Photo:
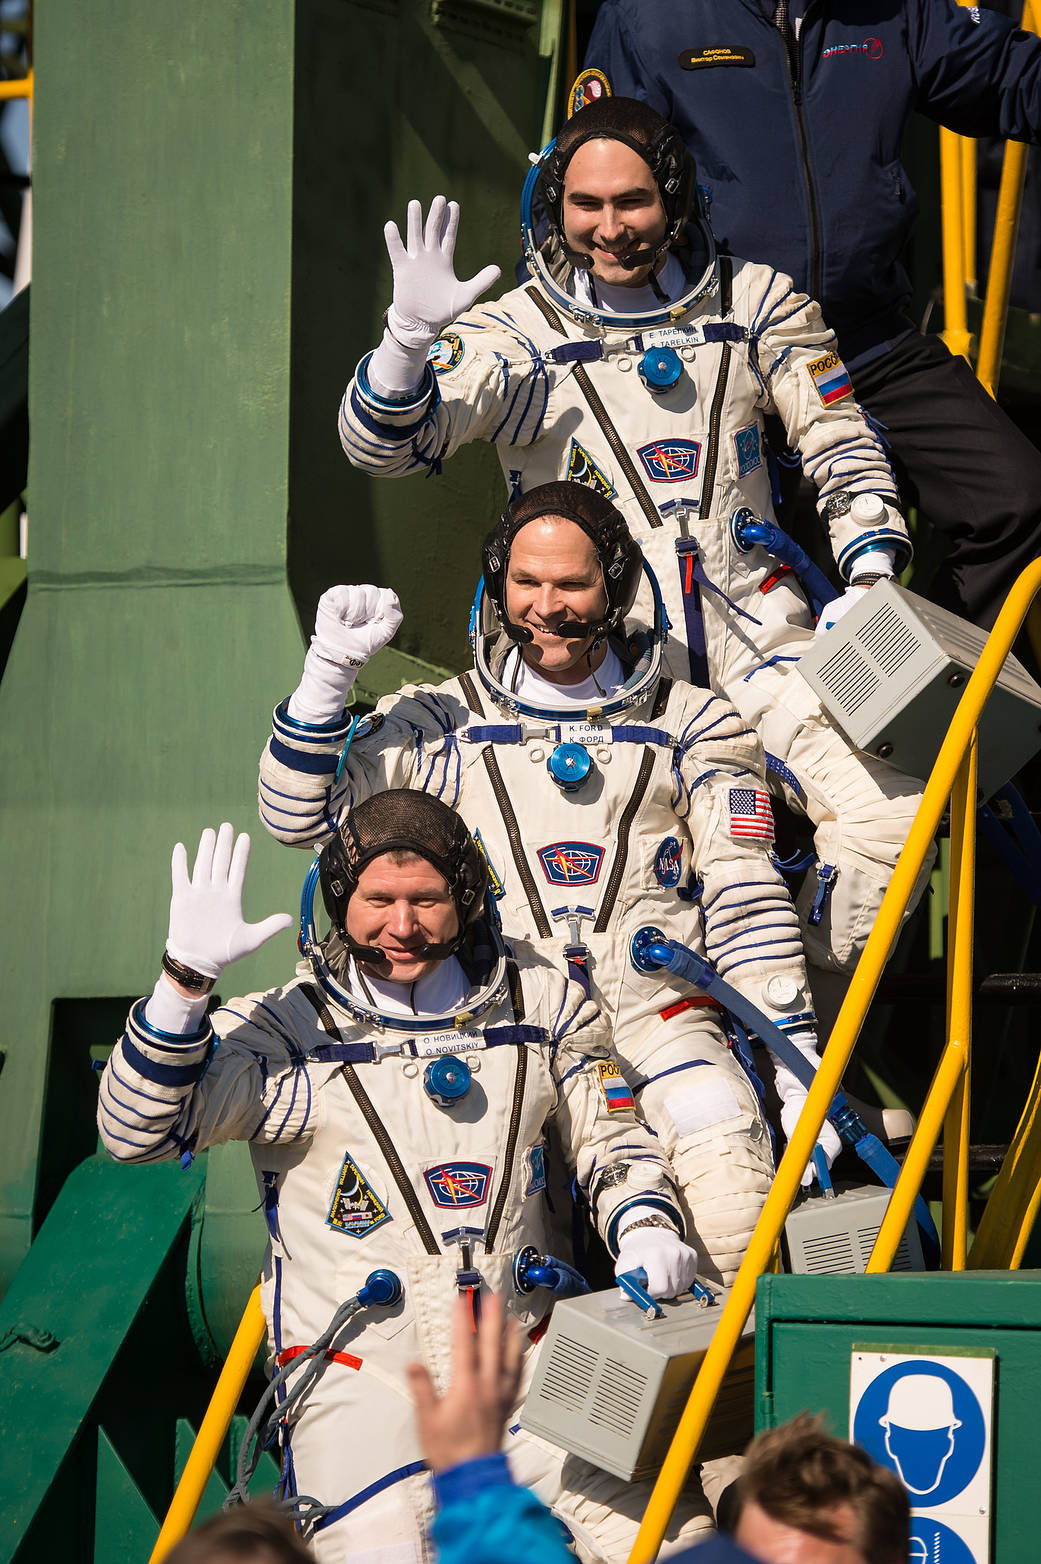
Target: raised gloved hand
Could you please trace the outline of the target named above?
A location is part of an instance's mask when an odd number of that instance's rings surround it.
[[[189,878],[186,847],[178,842],[173,851],[169,933],[166,948],[169,956],[198,973],[216,979],[227,965],[258,950],[269,938],[291,927],[294,921],[289,914],[274,914],[254,925],[243,921],[242,896],[251,843],[247,833],[235,837],[233,826],[225,821],[217,834],[208,827],[201,834],[192,873]]]
[[[408,203],[406,237],[403,244],[397,225],[392,220],[385,225],[384,235],[393,271],[393,301],[388,314],[388,324],[396,340],[404,347],[427,350],[438,337],[442,328],[471,306],[500,276],[500,268],[491,264],[465,282],[455,277],[454,253],[459,220],[459,206],[440,195],[434,197],[424,226],[420,201],[413,200]]]
[[[289,701],[288,710],[292,717],[315,725],[337,720],[343,713],[346,697],[361,667],[393,638],[403,619],[398,598],[392,590],[371,585],[338,585],[327,590],[319,600],[315,626],[299,685]]]
[[[786,1139],[790,1139],[807,1097],[807,1090],[788,1067],[781,1062],[773,1052],[769,1050],[774,1065],[776,1090],[781,1103],[781,1123]],[[841,1139],[831,1123],[826,1118],[816,1144],[823,1151],[829,1170],[842,1148]],[[789,1040],[816,1071],[820,1063],[814,1033],[808,1031],[790,1034]],[[817,1175],[811,1158],[803,1171],[800,1183],[807,1188]]]
[[[644,1220],[650,1218],[668,1221],[653,1206],[635,1206],[625,1213],[620,1223],[621,1232],[614,1272],[615,1276],[641,1267],[647,1274],[647,1292],[654,1298],[673,1298],[688,1290],[696,1275],[698,1259],[697,1252],[682,1240],[671,1225],[642,1225]]]

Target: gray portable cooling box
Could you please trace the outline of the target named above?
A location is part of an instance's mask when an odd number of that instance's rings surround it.
[[[799,659],[797,668],[856,747],[881,757],[913,776],[927,779],[962,693],[986,641],[987,632],[888,580],[881,580]],[[986,799],[1041,748],[1041,688],[1014,657],[1009,656],[982,714],[979,726],[979,784],[981,796]]]
[[[613,1288],[556,1303],[520,1419],[521,1426],[627,1481],[657,1475],[729,1291],[720,1288],[715,1305],[701,1307],[692,1297],[663,1302],[664,1318],[651,1320],[636,1305]],[[754,1319],[750,1317],[722,1387],[698,1454],[701,1460],[742,1451],[754,1432]]]

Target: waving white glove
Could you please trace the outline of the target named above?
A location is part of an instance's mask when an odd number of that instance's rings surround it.
[[[178,842],[173,851],[169,933],[166,948],[170,957],[204,975],[216,979],[228,964],[259,949],[270,937],[291,927],[294,921],[289,914],[274,914],[257,924],[246,924],[242,911],[242,894],[250,850],[250,836],[243,832],[236,841],[233,826],[225,821],[217,834],[210,827],[202,831],[191,876],[188,872],[186,847]]]
[[[413,200],[408,203],[405,244],[394,221],[385,224],[384,235],[393,271],[393,301],[388,314],[388,323],[396,339],[405,347],[428,350],[444,326],[468,309],[500,276],[500,268],[491,264],[466,281],[457,279],[454,268],[454,253],[460,213],[458,204],[438,195],[433,200],[424,226],[420,201]]]
[[[769,1050],[774,1065],[776,1090],[781,1103],[781,1123],[786,1139],[790,1139],[807,1097],[807,1090],[790,1070]],[[841,1139],[829,1120],[825,1119],[817,1143],[824,1154],[829,1170],[842,1148]],[[816,1049],[816,1040],[813,1033],[808,1031],[789,1035],[789,1039],[816,1072],[820,1062]],[[808,1187],[817,1175],[811,1158],[801,1176],[802,1187]]]
[[[384,235],[394,275],[393,301],[387,314],[387,327],[382,340],[369,360],[368,377],[372,389],[379,395],[398,400],[416,391],[421,384],[427,353],[445,325],[469,308],[501,275],[498,266],[490,265],[468,280],[460,281],[454,274],[454,253],[459,217],[459,205],[438,195],[433,200],[424,226],[420,202],[409,201],[405,244],[394,221],[385,224]]]
[[[647,1274],[647,1292],[654,1298],[674,1298],[689,1288],[696,1275],[698,1259],[696,1251],[686,1244],[671,1227],[638,1225],[644,1218],[662,1216],[655,1207],[634,1205],[623,1217],[620,1224],[621,1233],[614,1271],[615,1276],[641,1267]]]
[[[343,713],[346,697],[361,667],[393,638],[403,619],[398,597],[392,590],[371,585],[338,585],[327,590],[319,600],[315,627],[299,685],[289,701],[288,714],[298,720],[317,725],[338,719]]]

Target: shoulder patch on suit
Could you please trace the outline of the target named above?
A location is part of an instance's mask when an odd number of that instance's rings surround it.
[[[810,363],[808,367],[815,387],[822,403],[827,406],[851,394],[853,389],[849,373],[842,361],[836,353],[830,353]]]
[[[388,1210],[367,1181],[350,1154],[345,1154],[338,1178],[333,1199],[326,1221],[328,1226],[356,1238],[362,1238],[391,1218]]]
[[[597,1062],[597,1070],[600,1087],[609,1113],[635,1110],[635,1105],[633,1095],[616,1062],[611,1060]]]
[[[463,340],[456,332],[446,330],[430,349],[427,358],[436,375],[445,374],[457,367],[464,355],[465,348]]]
[[[716,46],[706,48],[682,50],[677,57],[679,66],[685,70],[695,70],[708,67],[722,66],[737,67],[752,67],[755,63],[754,51],[745,46]]]
[[[771,803],[769,794],[756,788],[731,787],[729,791],[729,830],[732,838],[758,840],[773,843],[775,834]]]

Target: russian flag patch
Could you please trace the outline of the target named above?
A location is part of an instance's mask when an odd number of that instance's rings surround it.
[[[853,390],[852,383],[847,369],[837,354],[832,353],[810,363],[809,370],[819,397],[822,403],[827,406],[851,394]]]
[[[775,836],[774,823],[769,795],[765,792],[754,788],[731,787],[729,791],[730,834],[732,838],[760,840],[766,842],[773,842]]]
[[[635,1110],[635,1103],[631,1090],[621,1074],[617,1064],[613,1061],[600,1061],[597,1065],[600,1086],[604,1097],[608,1113]]]

